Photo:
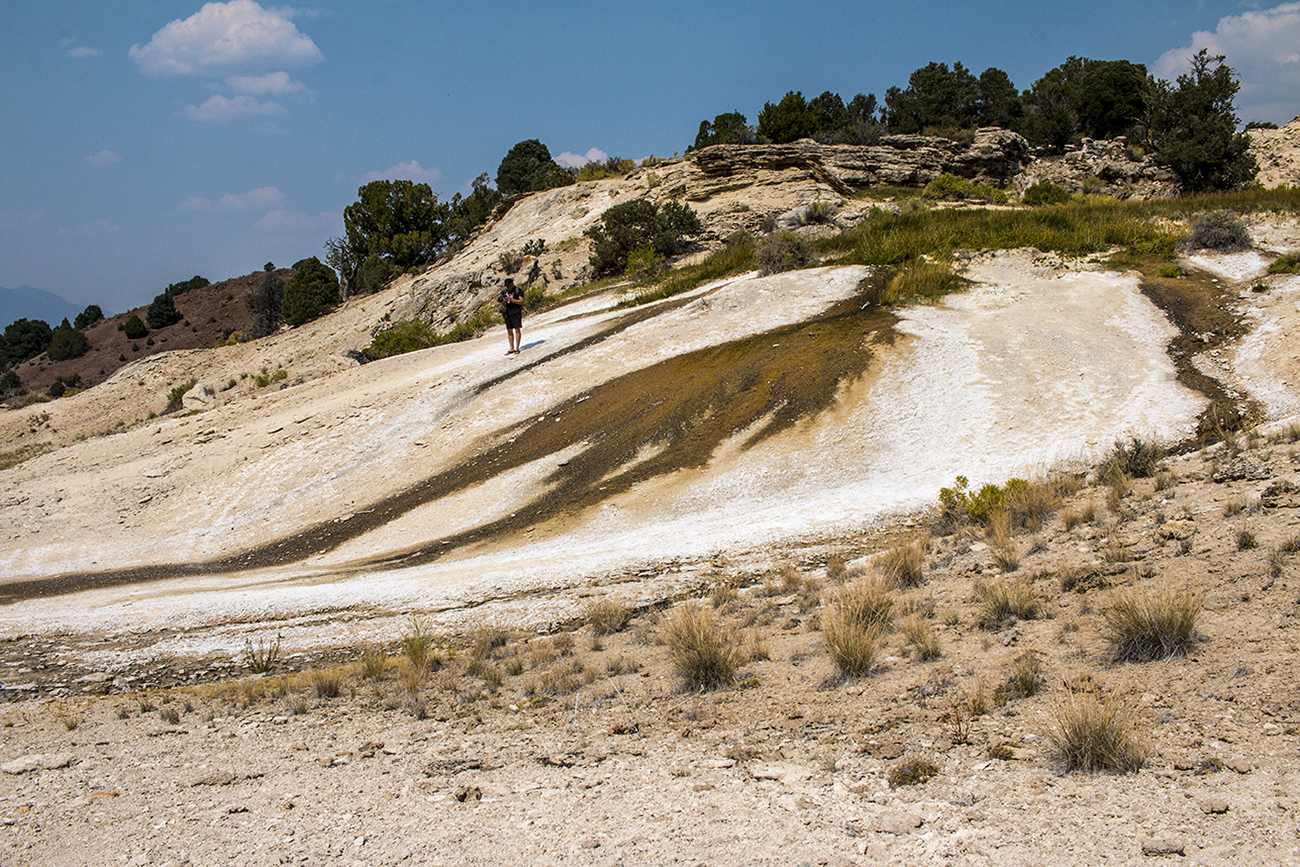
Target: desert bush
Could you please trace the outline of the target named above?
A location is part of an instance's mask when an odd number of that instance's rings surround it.
[[[418,320],[398,320],[388,328],[377,333],[362,353],[369,358],[375,360],[428,348],[438,344],[438,337],[427,324]]]
[[[1111,452],[1098,467],[1097,478],[1105,484],[1112,484],[1112,480],[1122,475],[1131,478],[1148,478],[1153,476],[1159,471],[1164,455],[1163,449],[1154,443],[1143,441],[1135,436],[1127,440],[1117,440]]]
[[[1182,276],[1183,272],[1181,266],[1174,264],[1170,264],[1160,266],[1157,273],[1161,278],[1176,278]]]
[[[758,244],[755,253],[760,275],[767,275],[801,268],[814,260],[805,239],[790,230],[768,234]]]
[[[1116,591],[1103,614],[1105,631],[1115,659],[1119,661],[1148,661],[1184,654],[1196,638],[1196,624],[1202,609],[1202,597],[1189,589],[1177,589],[1166,583],[1154,588]]]
[[[293,274],[284,286],[282,313],[285,322],[293,328],[330,311],[340,302],[339,282],[336,273],[316,257],[312,256],[294,263]]]
[[[1236,541],[1237,549],[1241,551],[1255,549],[1258,545],[1255,535],[1249,528],[1240,528],[1236,535]]]
[[[632,606],[608,597],[588,601],[583,608],[583,619],[589,624],[596,635],[603,636],[618,632],[631,620],[635,610]]]
[[[514,274],[519,271],[523,263],[524,256],[523,251],[512,249],[501,252],[496,261],[497,267],[503,274]]]
[[[1033,206],[1055,204],[1066,204],[1070,198],[1069,193],[1064,189],[1048,181],[1040,181],[1028,187],[1023,194],[1022,200],[1025,204]]]
[[[253,673],[258,674],[267,673],[273,669],[278,659],[281,645],[281,635],[277,633],[273,642],[268,642],[260,636],[255,645],[251,638],[246,638],[244,652],[245,662]]]
[[[1269,265],[1268,272],[1274,274],[1300,274],[1300,252],[1291,252],[1281,256]]]
[[[1131,773],[1140,769],[1145,762],[1146,749],[1138,740],[1133,710],[1115,695],[1103,700],[1071,690],[1051,709],[1052,725],[1046,733],[1050,747],[1062,772],[1078,770],[1089,772],[1109,770]]]
[[[192,378],[191,379],[174,387],[169,391],[167,403],[164,409],[164,415],[180,410],[183,404],[183,396],[196,385],[196,380]]]
[[[977,583],[975,590],[978,607],[978,622],[981,627],[987,629],[997,629],[1005,622],[1013,618],[1024,620],[1035,619],[1038,614],[1041,598],[1029,580],[1008,581],[997,580],[989,583]]]
[[[888,782],[891,788],[896,788],[907,785],[921,784],[926,782],[938,773],[939,769],[934,763],[928,760],[919,758],[913,758],[905,760],[890,768],[887,775]]]
[[[1207,249],[1225,253],[1238,252],[1250,249],[1252,244],[1249,232],[1241,218],[1231,211],[1224,209],[1216,209],[1203,214],[1194,221],[1192,231],[1186,242],[1191,249]]]
[[[687,687],[693,689],[714,689],[732,684],[743,661],[743,651],[737,641],[721,624],[711,608],[695,603],[686,603],[676,607],[663,623],[661,630],[662,638],[668,649],[669,660]]]
[[[288,377],[288,373],[283,368],[279,368],[272,373],[264,369],[262,373],[254,377],[254,383],[257,388],[263,388],[275,382],[283,380]]]
[[[631,251],[628,255],[626,274],[632,279],[639,282],[651,279],[664,272],[667,267],[665,257],[656,253],[653,249],[645,248]]]

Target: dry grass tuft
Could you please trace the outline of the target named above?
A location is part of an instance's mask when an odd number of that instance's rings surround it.
[[[592,599],[582,607],[582,618],[591,626],[591,631],[600,636],[610,636],[622,629],[632,621],[632,615],[636,613],[636,609],[624,602],[614,599],[604,597],[600,599]]]
[[[883,629],[888,627],[891,622],[894,604],[894,593],[890,584],[885,578],[860,576],[841,588],[833,594],[830,604],[833,609],[840,612],[849,621],[865,626],[877,625]]]
[[[1102,701],[1091,695],[1077,693],[1071,690],[1051,710],[1052,727],[1046,734],[1062,772],[1077,770],[1088,772],[1108,770],[1131,773],[1141,769],[1147,755],[1146,748],[1138,741],[1133,710],[1114,695]]]
[[[878,559],[878,567],[882,575],[894,588],[917,587],[924,579],[924,568],[925,554],[929,544],[929,537],[921,537],[907,544],[892,546]]]
[[[978,610],[977,622],[984,629],[996,629],[1012,618],[1024,620],[1034,619],[1038,615],[1041,598],[1029,580],[1008,581],[998,580],[990,583],[978,582],[975,588]]]
[[[1037,693],[1042,685],[1041,675],[1043,655],[1040,651],[1031,648],[1024,651],[1015,657],[1011,664],[1012,671],[1008,684],[1009,691],[1014,695],[1020,697],[1028,697]]]
[[[1200,595],[1188,589],[1177,590],[1165,583],[1155,588],[1116,591],[1103,614],[1105,629],[1117,661],[1149,661],[1184,654],[1196,638],[1196,623],[1202,610],[1203,601]]]
[[[737,672],[744,660],[744,652],[728,631],[723,628],[714,612],[708,608],[691,602],[678,606],[666,617],[661,628],[662,637],[668,649],[669,660],[689,689],[714,689],[735,683]]]
[[[388,662],[388,656],[381,650],[371,645],[364,648],[360,661],[359,668],[362,676],[369,680],[378,681],[384,678]]]
[[[422,671],[428,668],[434,657],[433,637],[426,619],[412,615],[408,623],[407,630],[403,633],[401,641],[403,652],[412,666]]]
[[[859,677],[868,675],[876,660],[882,628],[878,623],[865,623],[855,618],[851,611],[837,605],[822,615],[820,626],[830,657],[842,675],[849,677]]]
[[[907,642],[915,651],[918,659],[922,661],[929,661],[939,658],[941,654],[941,648],[938,634],[932,624],[917,614],[911,614],[902,621],[900,628]]]

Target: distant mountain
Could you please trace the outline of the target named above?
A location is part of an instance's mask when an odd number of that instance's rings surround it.
[[[57,326],[66,317],[70,322],[85,308],[77,306],[56,294],[29,286],[24,285],[14,289],[0,287],[0,329],[17,319],[42,320],[52,327]]]

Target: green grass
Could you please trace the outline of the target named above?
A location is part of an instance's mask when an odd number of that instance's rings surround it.
[[[674,270],[640,292],[620,302],[619,307],[631,307],[653,302],[678,295],[710,282],[750,271],[755,268],[755,244],[751,241],[731,244],[711,254],[703,261]]]

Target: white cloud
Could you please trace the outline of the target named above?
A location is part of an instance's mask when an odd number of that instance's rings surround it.
[[[263,187],[241,195],[227,194],[214,201],[200,197],[194,197],[183,201],[180,205],[181,209],[206,212],[260,210],[284,203],[285,196],[275,187]]]
[[[287,72],[279,71],[258,77],[250,76],[236,76],[226,78],[225,82],[228,88],[238,94],[248,94],[256,96],[271,94],[289,94],[302,92],[306,90],[305,85],[301,82],[291,79]]]
[[[313,41],[298,30],[284,9],[266,10],[253,0],[205,3],[201,10],[188,18],[174,20],[155,33],[145,46],[133,45],[129,53],[143,72],[154,75],[188,75],[211,74],[231,68],[265,68],[305,66],[320,62],[324,57]]]
[[[1236,107],[1243,120],[1271,120],[1283,124],[1300,113],[1300,2],[1288,2],[1267,10],[1252,11],[1220,19],[1214,32],[1200,31],[1193,34],[1189,46],[1165,52],[1155,63],[1152,71],[1158,77],[1174,82],[1178,75],[1188,72],[1190,58],[1203,48],[1213,55],[1225,55],[1227,64],[1240,76],[1241,88],[1236,99]]]
[[[79,46],[69,49],[66,53],[68,57],[77,58],[82,58],[86,57],[99,56],[103,54],[103,50],[84,46]]]
[[[182,112],[190,119],[205,122],[221,122],[263,116],[282,116],[288,113],[282,104],[272,101],[260,102],[251,96],[241,95],[230,98],[218,94],[211,97],[199,106],[187,105]]]
[[[254,230],[271,235],[297,235],[335,232],[341,225],[341,216],[335,213],[325,212],[312,214],[282,210],[271,210],[253,224]]]
[[[442,172],[436,168],[425,169],[417,161],[413,161],[397,164],[383,171],[373,171],[368,173],[363,177],[366,182],[378,180],[397,180],[401,179],[427,183],[432,183],[440,179]]]
[[[104,149],[93,155],[85,157],[85,161],[93,165],[100,166],[105,166],[117,163],[122,160],[122,156],[118,153],[112,150]]]
[[[598,162],[608,159],[608,154],[594,147],[587,151],[585,155],[578,155],[567,151],[553,158],[558,164],[572,168],[578,168],[590,162]]]

